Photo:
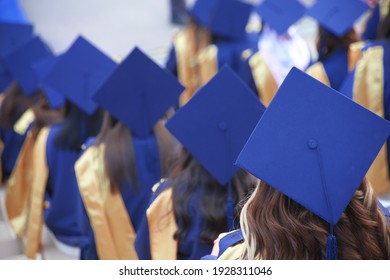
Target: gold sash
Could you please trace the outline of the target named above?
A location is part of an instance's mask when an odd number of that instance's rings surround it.
[[[121,195],[117,190],[114,194],[110,189],[110,183],[105,171],[104,158],[105,145],[89,147],[76,163],[75,166],[76,175],[81,195],[94,232],[97,251],[99,258],[109,260],[128,259],[135,260],[137,257],[134,247],[134,242],[136,234]]]
[[[364,41],[361,41],[357,42],[350,44],[348,51],[348,71],[351,72],[355,67],[359,59],[361,58],[362,54],[362,48],[364,47],[365,43]]]
[[[15,232],[18,238],[22,239],[26,235],[27,222],[30,206],[30,195],[32,187],[32,182],[34,175],[34,154],[35,136],[33,131],[29,131],[20,152],[14,168],[7,182],[5,202],[5,206],[7,211],[7,215],[11,226]]]
[[[183,106],[203,84],[207,82],[218,70],[218,64],[215,50],[215,46],[208,48],[209,44],[209,34],[206,30],[199,31],[197,26],[189,25],[187,28],[177,34],[174,39],[174,44],[177,66],[178,77],[180,81],[186,88],[180,97],[180,106]],[[199,57],[202,52],[203,54]]]
[[[278,89],[278,85],[263,56],[260,52],[256,52],[249,60],[249,62],[258,93],[259,93],[261,102],[267,107],[270,103]]]
[[[320,62],[318,62],[314,64],[307,69],[306,72],[308,74],[319,81],[328,86],[330,86],[330,82],[327,74],[322,63]]]
[[[159,194],[147,210],[147,217],[148,221],[150,242],[151,258],[154,260],[177,260],[178,242],[173,238],[178,229],[173,209],[172,194],[172,188],[167,188]]]
[[[4,145],[1,139],[0,138],[0,158],[1,156],[4,148]],[[2,164],[1,157],[0,159],[0,185],[2,182]]]
[[[46,187],[48,176],[48,169],[46,157],[46,144],[50,128],[46,127],[41,129],[36,141],[33,152],[33,173],[31,195],[31,205],[28,220],[26,247],[25,255],[29,258],[34,259],[37,257],[37,253],[41,251],[41,240],[43,223],[44,193]]]
[[[384,118],[384,82],[383,49],[380,45],[375,47],[372,47],[367,50],[357,64],[354,81],[353,94],[353,99],[360,104],[380,116]],[[387,150],[387,146],[385,143],[368,171],[366,176],[371,183],[374,190],[379,194],[389,192],[390,188],[390,184],[388,168]]]

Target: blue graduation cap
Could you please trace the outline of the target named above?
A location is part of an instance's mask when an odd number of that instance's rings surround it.
[[[25,43],[32,38],[33,34],[33,27],[28,24],[17,23],[13,23],[5,21],[0,21],[0,91],[1,91],[8,87],[11,83],[13,79],[11,74],[9,70],[4,63],[4,58],[11,52]]]
[[[45,83],[44,81],[46,77],[52,68],[58,60],[58,56],[50,56],[33,64],[32,67],[35,74],[38,82],[43,90],[49,104],[51,108],[56,109],[62,107],[65,103],[65,97],[50,86]]]
[[[13,23],[5,21],[0,21],[0,59],[4,59],[9,53],[27,42],[33,37],[33,29],[32,25],[28,24],[18,23]]]
[[[92,100],[92,96],[99,88],[115,68],[117,64],[80,35],[71,46],[58,60],[47,75],[43,82],[59,93],[60,93],[89,115],[93,114],[97,108],[97,104]]]
[[[364,13],[369,10],[369,6],[363,2],[359,0],[318,0],[307,12],[307,14],[317,20],[321,26],[339,37],[341,37],[351,29],[358,18]]]
[[[176,104],[180,95],[184,88],[173,75],[159,66],[140,50],[138,48],[134,48],[124,61],[120,64],[96,93],[93,98],[98,104],[127,126],[132,132],[141,137],[147,136],[153,128],[156,122],[164,115],[168,108]]]
[[[253,8],[251,5],[237,0],[197,0],[190,11],[190,15],[200,24],[209,29],[212,34],[231,39],[237,39],[239,40],[244,38],[246,33],[246,26],[251,12]]]
[[[32,68],[32,64],[44,58],[49,57],[53,54],[51,52],[43,41],[39,37],[35,37],[9,54],[5,59],[5,63],[10,72],[12,76],[20,85],[25,95],[30,96],[34,94],[39,88],[34,72]]]
[[[256,11],[260,16],[263,21],[272,27],[277,33],[281,35],[286,33],[289,27],[299,20],[305,14],[306,8],[299,2],[295,0],[288,0],[290,1],[282,0],[266,0],[256,8]]]
[[[253,93],[228,66],[224,66],[206,85],[199,89],[186,105],[180,108],[166,124],[167,128],[181,143],[205,168],[220,184],[224,185],[234,176],[238,169],[237,167],[233,165],[235,160],[264,111],[265,107],[260,102]]]
[[[337,258],[337,252],[330,250],[335,243],[332,228],[338,221],[379,151],[390,133],[390,123],[298,69],[293,68],[284,81],[238,157],[237,165],[259,178],[331,224],[330,244],[327,248],[327,258]]]

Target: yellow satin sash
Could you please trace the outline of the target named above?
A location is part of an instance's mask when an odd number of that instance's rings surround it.
[[[348,51],[348,71],[351,72],[355,67],[359,59],[361,58],[362,54],[362,48],[364,47],[365,43],[364,41],[361,41],[357,42],[350,44]]]
[[[46,157],[46,144],[50,128],[46,127],[41,129],[34,146],[33,155],[33,173],[31,195],[31,204],[29,218],[28,216],[27,233],[25,255],[29,258],[34,259],[37,257],[37,253],[41,251],[41,240],[43,223],[44,195],[44,190],[45,192],[48,176],[48,169]]]
[[[177,260],[178,242],[173,238],[178,229],[173,209],[172,194],[172,188],[167,188],[159,194],[147,210],[147,217],[149,230],[151,257],[154,260]],[[155,191],[156,186],[152,187]]]
[[[76,175],[81,195],[94,232],[97,251],[99,259],[112,260],[126,259],[133,260],[137,260],[137,255],[134,248],[134,242],[136,234],[127,211],[120,192],[116,191],[115,193],[111,192],[109,180],[105,171],[104,155],[105,145],[101,145],[88,148],[75,164]]]
[[[383,0],[381,1],[380,2],[380,18],[382,19],[389,13],[390,7],[390,0]]]
[[[22,239],[26,235],[27,222],[30,206],[30,196],[34,174],[34,148],[36,140],[34,131],[29,131],[19,154],[14,168],[7,182],[6,187],[5,205],[9,222],[11,227],[15,232],[18,238]]]
[[[367,49],[357,64],[355,74],[353,93],[353,99],[360,104],[380,116],[384,118],[384,80],[383,49],[381,46],[377,46]],[[385,143],[366,175],[368,179],[371,183],[374,190],[379,194],[390,192],[390,182],[388,169],[387,146]]]
[[[330,86],[330,82],[327,74],[322,63],[320,62],[318,62],[314,64],[307,69],[306,72],[308,74],[319,81],[328,86]]]
[[[267,107],[270,103],[278,89],[277,83],[270,69],[261,52],[256,52],[250,59],[249,57],[249,62],[258,93],[259,93],[261,102]]]
[[[200,51],[198,58],[199,67],[200,79],[200,85],[203,85],[207,83],[218,71],[218,63],[217,59],[218,55],[218,49],[216,45],[210,45]]]

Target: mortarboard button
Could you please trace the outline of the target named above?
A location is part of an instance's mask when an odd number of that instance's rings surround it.
[[[159,66],[139,49],[134,47],[134,50],[120,63],[93,97],[98,104],[127,126],[131,131],[140,137],[147,136],[151,131],[156,123],[165,113],[170,107],[177,103],[178,99],[184,88],[172,74]]]
[[[97,108],[97,104],[92,100],[92,96],[112,72],[115,69],[116,63],[89,42],[83,37],[79,36],[65,53],[59,58],[46,77],[43,82],[72,102],[89,115],[93,114]]]

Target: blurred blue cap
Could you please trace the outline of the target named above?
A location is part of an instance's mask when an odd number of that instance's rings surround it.
[[[90,115],[94,113],[98,106],[92,99],[92,95],[97,91],[116,67],[116,63],[80,35],[71,46],[58,60],[50,70],[43,82],[57,92],[61,94],[77,106],[86,113]]]
[[[220,184],[224,185],[233,177],[239,168],[233,165],[235,160],[263,113],[265,108],[254,94],[228,66],[224,66],[208,83],[198,90],[196,94],[167,121],[166,127]]]
[[[298,69],[294,67],[285,79],[265,113],[253,132],[237,160],[237,165],[264,181],[331,224],[336,224],[362,181],[365,175],[390,133],[390,123]]]
[[[58,56],[50,56],[33,64],[32,67],[35,74],[38,82],[43,90],[49,104],[51,108],[56,109],[62,107],[65,103],[65,97],[50,86],[45,83],[44,81],[46,77],[52,68],[58,60]]]
[[[360,16],[362,16],[365,12],[369,10],[369,6],[365,3],[360,0],[318,0],[307,12],[307,14],[317,20],[320,25],[327,30],[339,37],[341,37],[347,33],[351,28],[352,30],[354,24]]]
[[[127,126],[131,131],[140,137],[147,136],[151,131],[158,120],[165,114],[169,107],[176,105],[179,97],[184,88],[172,74],[159,66],[140,50],[138,48],[134,48],[124,61],[120,63],[107,80],[97,92],[93,98],[98,104]]]
[[[290,26],[297,22],[301,18],[302,18],[306,10],[306,8],[299,2],[295,0],[266,0],[256,8],[256,12],[260,15],[261,19],[273,29],[280,35],[285,34]]]
[[[8,68],[14,80],[18,82],[22,89],[25,95],[30,96],[36,93],[39,88],[39,85],[32,67],[33,63],[45,58],[52,56],[52,53],[43,41],[38,37],[34,37],[26,43],[10,53],[4,60],[7,68]]]
[[[18,23],[13,23],[4,21],[0,21],[0,59],[4,58],[11,52],[22,45],[29,41],[33,36],[33,29],[32,25],[28,24]]]
[[[231,39],[236,39],[240,40],[246,37],[246,28],[253,6],[249,4],[236,0],[197,0],[190,11],[190,15],[201,25],[209,29],[212,34]]]

